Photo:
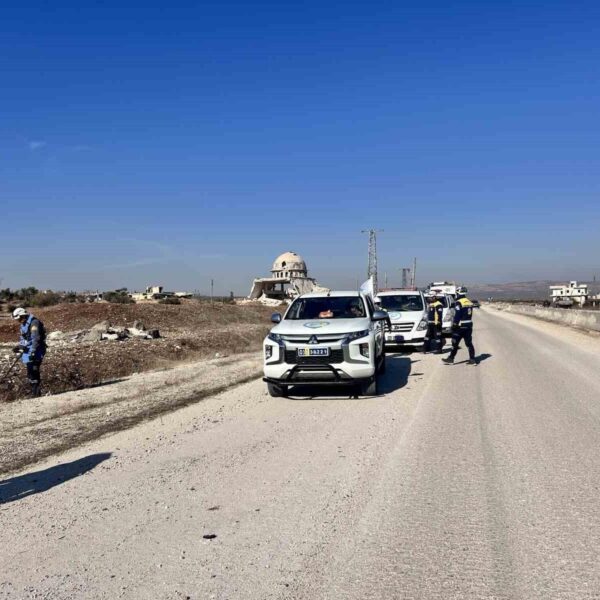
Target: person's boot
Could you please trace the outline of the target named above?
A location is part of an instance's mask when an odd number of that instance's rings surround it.
[[[478,364],[476,359],[474,358],[470,358],[467,362],[468,365],[476,365]]]
[[[454,358],[450,356],[447,357],[442,359],[442,362],[448,365],[452,365],[454,362]]]
[[[41,396],[41,386],[39,382],[35,383],[31,383],[31,398],[37,398]]]

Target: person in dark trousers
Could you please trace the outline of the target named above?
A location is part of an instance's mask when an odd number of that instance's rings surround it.
[[[20,353],[22,362],[26,365],[28,379],[31,386],[31,397],[39,397],[41,394],[41,365],[47,350],[46,343],[46,335],[44,326],[42,322],[22,308],[16,308],[13,313],[13,319],[19,321],[21,338],[18,345],[12,350],[16,353]]]
[[[443,304],[434,295],[427,298],[428,303],[427,324],[427,329],[424,344],[424,353],[433,352],[437,354],[442,354],[442,331],[443,309]]]
[[[457,300],[455,306],[455,311],[452,329],[452,350],[447,358],[442,359],[445,364],[453,364],[459,348],[460,341],[463,340],[468,349],[469,357],[467,364],[472,365],[476,365],[475,350],[472,340],[473,326],[473,304],[466,296],[466,290],[460,287],[457,293]]]

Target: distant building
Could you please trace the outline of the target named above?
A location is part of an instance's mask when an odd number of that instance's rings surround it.
[[[192,298],[193,294],[190,292],[173,292],[165,291],[163,286],[147,286],[145,292],[134,292],[128,295],[134,300],[139,301],[159,300],[173,297],[182,298]]]
[[[549,286],[552,304],[567,306],[565,305],[577,304],[581,306],[585,305],[589,297],[588,284],[578,284],[577,281],[571,281],[566,285]]]
[[[303,258],[295,252],[288,251],[277,257],[273,264],[270,277],[255,278],[248,298],[252,300],[260,300],[264,302],[273,301],[285,301],[295,297],[300,294],[323,289],[318,286],[315,279],[308,276],[307,266]]]

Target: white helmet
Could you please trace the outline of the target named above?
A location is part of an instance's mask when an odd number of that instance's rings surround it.
[[[13,311],[12,316],[14,320],[17,320],[28,315],[27,311],[23,308],[19,307],[20,308],[17,308]]]

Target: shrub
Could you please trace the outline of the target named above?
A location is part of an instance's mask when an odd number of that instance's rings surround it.
[[[172,305],[179,305],[181,304],[181,300],[179,298],[175,297],[168,297],[170,298],[165,298],[161,300],[159,300],[159,304]]]
[[[132,304],[136,302],[126,294],[128,293],[121,290],[116,291],[106,292],[103,295],[103,299],[110,303],[123,304]]]
[[[33,307],[43,307],[52,306],[57,304],[61,302],[61,297],[59,294],[49,291],[51,292],[39,292],[30,298],[28,304]]]

